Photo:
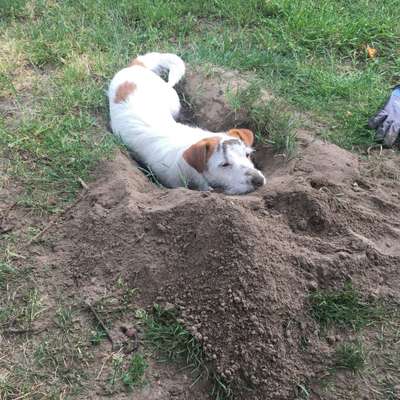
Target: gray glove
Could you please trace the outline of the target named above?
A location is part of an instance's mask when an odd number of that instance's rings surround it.
[[[400,131],[400,85],[396,85],[389,99],[381,110],[376,115],[369,119],[368,126],[372,129],[376,129],[376,133],[375,140],[382,142],[386,146],[390,147],[395,143],[398,138]]]

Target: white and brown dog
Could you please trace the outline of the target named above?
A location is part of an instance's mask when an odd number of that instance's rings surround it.
[[[148,166],[162,184],[171,188],[184,186],[200,190],[219,189],[228,194],[241,194],[250,192],[265,184],[265,177],[254,166],[250,159],[254,137],[253,133],[246,129],[232,129],[227,132],[213,133],[202,129],[181,124],[174,121],[180,110],[180,102],[177,94],[173,87],[185,74],[185,64],[177,55],[165,53],[149,53],[135,59],[130,66],[119,71],[112,80],[108,92],[112,130],[130,150],[138,161]],[[169,69],[168,82],[164,81],[158,74],[164,69]]]

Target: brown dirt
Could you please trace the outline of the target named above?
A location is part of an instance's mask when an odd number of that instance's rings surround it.
[[[189,68],[186,73],[185,80],[180,86],[181,91],[187,95],[192,113],[190,120],[194,121],[204,128],[215,132],[229,129],[236,126],[240,126],[244,127],[249,125],[249,119],[246,111],[242,109],[232,109],[231,100],[245,90],[255,83],[255,77],[250,74],[244,75],[232,70],[225,70],[215,66],[210,65],[200,68]],[[264,89],[260,90],[260,97],[257,103],[273,100],[273,95]]]
[[[89,194],[73,211],[68,213],[59,233],[60,237],[53,251],[57,260],[62,260],[63,274],[73,280],[79,292],[93,298],[102,287],[109,287],[122,277],[130,286],[140,288],[139,302],[145,307],[157,302],[168,302],[175,305],[187,327],[201,342],[215,369],[228,381],[232,383],[237,400],[296,399],[296,385],[321,377],[325,372],[334,349],[318,336],[318,327],[310,316],[307,296],[317,288],[340,288],[349,278],[366,296],[400,300],[400,281],[398,274],[400,263],[400,220],[399,213],[400,183],[392,177],[400,167],[399,157],[387,152],[388,164],[382,167],[382,158],[362,163],[356,156],[335,146],[313,138],[306,132],[299,132],[299,154],[289,162],[275,155],[270,147],[260,145],[254,159],[268,178],[268,184],[257,192],[246,196],[229,196],[178,189],[170,190],[159,188],[150,183],[125,155],[118,153],[114,161],[102,163],[96,173],[97,179],[90,187]],[[222,127],[239,120],[227,120],[226,105],[221,99],[216,102],[190,84],[186,86],[188,96],[194,100],[200,125]],[[218,82],[202,79],[209,85],[218,87]]]

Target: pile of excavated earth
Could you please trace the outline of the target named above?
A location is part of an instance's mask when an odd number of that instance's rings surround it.
[[[334,350],[318,334],[318,326],[311,316],[308,297],[314,290],[340,288],[349,280],[368,297],[398,299],[400,295],[398,272],[400,261],[400,185],[396,179],[400,166],[398,160],[389,158],[377,164],[360,160],[357,156],[334,145],[315,138],[307,132],[299,130],[297,154],[290,160],[274,152],[270,145],[256,145],[255,162],[267,178],[267,184],[256,192],[241,196],[228,196],[216,193],[161,188],[149,181],[128,156],[119,152],[114,160],[102,163],[96,171],[96,180],[90,184],[88,195],[66,214],[59,241],[53,255],[64,264],[64,272],[77,285],[79,292],[92,297],[120,277],[139,290],[138,300],[144,308],[156,303],[172,305],[187,328],[201,343],[212,366],[225,381],[231,383],[236,399],[295,399],[295,386],[321,375]],[[226,91],[246,83],[233,72],[218,71],[209,77],[189,71],[184,90],[195,111],[194,120],[201,127],[216,131],[230,128],[237,123],[246,123],[246,111],[232,112],[225,97]]]

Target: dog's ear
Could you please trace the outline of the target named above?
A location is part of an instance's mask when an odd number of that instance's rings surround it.
[[[254,141],[254,135],[252,131],[248,129],[244,129],[234,128],[236,129],[231,129],[226,133],[230,136],[232,136],[238,138],[243,141],[246,145],[251,147],[253,145]]]
[[[203,139],[189,147],[188,149],[183,152],[183,157],[188,164],[195,169],[200,173],[204,172],[206,168],[208,160],[211,156],[220,142],[220,138],[216,137],[211,137]]]

